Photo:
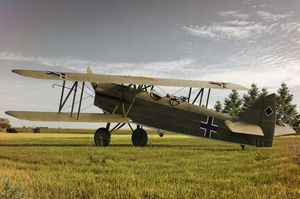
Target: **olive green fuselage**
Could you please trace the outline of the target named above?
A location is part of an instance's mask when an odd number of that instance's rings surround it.
[[[224,123],[225,120],[231,120],[235,119],[225,114],[224,114],[199,106],[184,102],[178,104],[174,106],[170,104],[171,97],[163,97],[157,100],[150,96],[149,92],[144,91],[127,86],[110,84],[100,84],[95,89],[95,99],[94,104],[103,110],[108,113],[113,113],[125,115],[131,119],[133,123],[140,124],[140,125],[187,135],[207,138],[243,144],[256,145],[257,136],[244,134],[232,133]]]

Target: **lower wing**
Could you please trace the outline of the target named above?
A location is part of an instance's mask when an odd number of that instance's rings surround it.
[[[70,113],[45,112],[22,111],[7,111],[6,114],[19,119],[33,121],[54,122],[81,122],[102,123],[130,123],[131,119],[122,115],[116,114],[110,114],[88,113],[80,113],[80,117],[79,118],[70,116]]]

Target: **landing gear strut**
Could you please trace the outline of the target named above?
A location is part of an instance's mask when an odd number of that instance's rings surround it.
[[[132,136],[132,142],[134,146],[144,146],[146,145],[148,140],[148,136],[145,130],[141,128],[138,127],[137,129],[133,131]]]
[[[106,128],[100,128],[95,132],[94,137],[94,141],[97,147],[98,146],[104,146],[104,147],[109,145],[111,136],[109,130]]]

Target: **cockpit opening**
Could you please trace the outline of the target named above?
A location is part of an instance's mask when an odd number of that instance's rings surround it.
[[[170,105],[175,106],[179,105],[179,104],[187,101],[187,97],[183,96],[173,96],[169,94],[166,94],[165,98],[169,98],[169,100],[168,101]],[[155,101],[159,101],[163,96],[155,90],[153,90],[155,89],[151,90],[149,94],[150,94],[151,98]]]
[[[179,105],[180,103],[185,102],[187,101],[187,97],[181,96],[172,96],[170,100],[169,101],[170,105],[175,106]]]

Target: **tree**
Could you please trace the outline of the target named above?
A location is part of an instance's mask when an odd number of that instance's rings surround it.
[[[298,134],[300,131],[300,114],[299,114],[295,117],[295,121],[293,123],[293,127],[296,131]]]
[[[224,113],[226,113],[232,116],[235,116],[240,112],[242,103],[242,98],[241,100],[239,94],[236,90],[232,90],[228,97],[229,98],[225,98],[224,103],[224,107],[222,111]]]
[[[241,109],[245,110],[249,107],[255,102],[258,97],[259,93],[259,90],[256,84],[252,83],[251,87],[248,91],[246,95],[245,93],[243,96],[243,108]]]
[[[299,121],[300,117],[296,110],[296,105],[294,104],[292,104],[293,96],[290,92],[288,88],[286,83],[282,83],[280,88],[278,89],[276,99],[276,111],[277,121],[280,121],[288,124],[292,126],[294,129],[299,131]]]
[[[269,94],[266,88],[262,88],[259,94],[259,97],[265,97]]]
[[[4,118],[0,118],[0,130],[4,130],[9,127],[10,123],[8,119]]]
[[[214,108],[217,112],[221,112],[222,108],[222,105],[220,101],[218,100],[214,106]]]

